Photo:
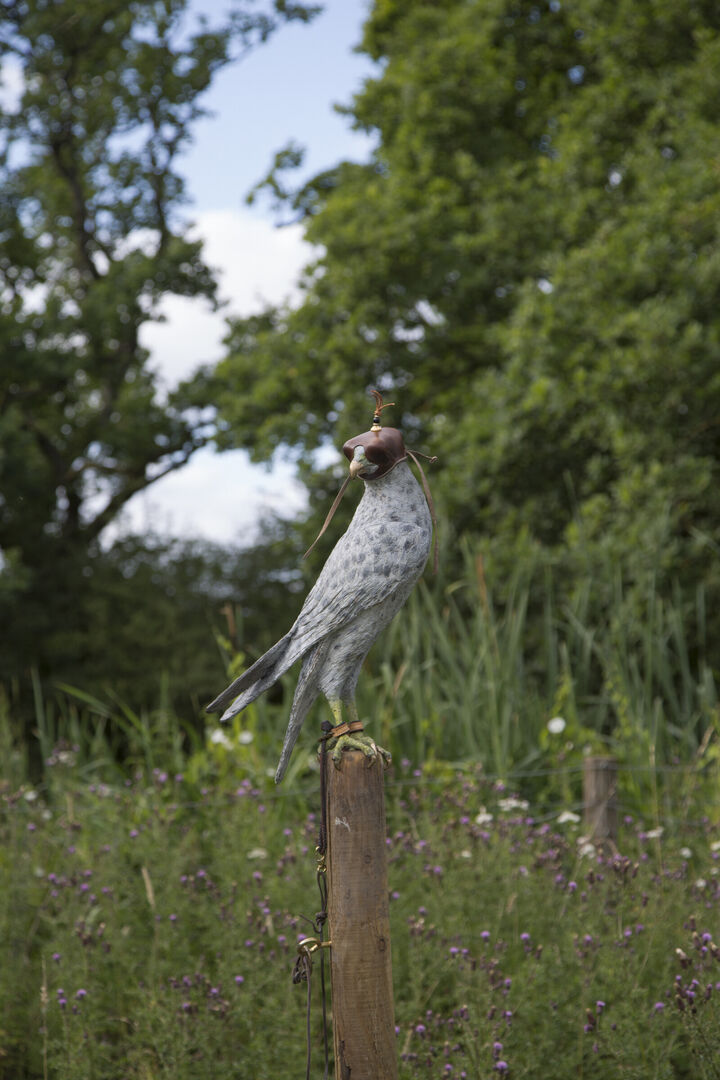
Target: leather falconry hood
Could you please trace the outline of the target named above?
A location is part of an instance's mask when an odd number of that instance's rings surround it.
[[[376,403],[371,429],[346,441],[343,446],[343,452],[348,460],[352,461],[356,447],[362,446],[368,462],[379,467],[373,473],[363,476],[363,481],[371,483],[389,473],[398,463],[411,457],[419,470],[423,488],[433,523],[435,534],[433,569],[437,572],[438,555],[437,534],[437,522],[432,497],[424,472],[415,452],[406,448],[400,431],[396,428],[381,426],[380,419],[383,408],[394,405],[393,401],[384,405],[381,394],[376,390],[372,390]],[[343,483],[322,527],[314,542],[305,554],[304,559],[308,556],[326,530],[350,482],[350,476]],[[430,457],[429,462],[437,461],[437,457]]]
[[[360,445],[364,448],[365,456],[370,463],[379,467],[375,472],[364,477],[365,481],[373,481],[385,475],[397,464],[401,461],[406,460],[408,456],[401,433],[398,429],[389,427],[384,428],[379,425],[379,411],[375,414],[372,429],[345,442],[343,446],[343,452],[348,459],[352,461],[355,448]]]

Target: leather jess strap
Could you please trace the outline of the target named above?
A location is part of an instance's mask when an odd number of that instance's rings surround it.
[[[335,738],[349,733],[353,733],[363,731],[364,727],[361,721],[357,720],[358,721],[344,722],[332,728],[328,734],[330,738]]]

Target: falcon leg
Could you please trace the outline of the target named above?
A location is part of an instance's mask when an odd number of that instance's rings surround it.
[[[387,768],[392,762],[391,753],[375,743],[371,736],[358,732],[346,734],[331,738],[327,744],[327,750],[331,752],[333,762],[336,768],[341,768],[342,753],[351,750],[360,750],[368,759],[368,766],[372,765],[379,755]],[[352,699],[343,700],[339,699],[334,699],[329,701],[334,720],[335,727],[343,722],[343,705],[347,714],[348,722],[359,721],[356,704]]]

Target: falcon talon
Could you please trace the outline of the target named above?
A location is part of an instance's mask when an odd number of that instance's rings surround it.
[[[380,756],[383,762],[384,768],[389,768],[392,764],[392,757],[391,753],[382,747],[378,745],[377,748]]]
[[[354,750],[361,751],[368,759],[368,767],[376,761],[380,749],[369,735],[361,735],[343,734],[329,741],[327,748],[337,769],[340,768],[343,753]]]
[[[367,736],[361,736],[354,693],[364,660],[376,638],[398,613],[423,572],[431,549],[435,515],[427,481],[413,450],[406,448],[399,429],[381,426],[381,414],[385,406],[378,391],[373,391],[375,407],[371,429],[345,442],[342,450],[349,462],[348,474],[317,538],[326,531],[343,494],[354,478],[363,481],[364,492],[349,527],[333,548],[291,629],[207,707],[207,712],[222,712],[221,721],[229,721],[276,682],[299,659],[302,663],[275,779],[278,784],[285,774],[301,725],[319,694],[326,696],[337,725],[346,733],[328,741],[334,762],[339,766],[344,749],[361,749],[372,765],[379,755],[389,765],[390,755]],[[409,467],[408,458],[419,467],[422,489]],[[343,710],[350,722],[343,722]]]

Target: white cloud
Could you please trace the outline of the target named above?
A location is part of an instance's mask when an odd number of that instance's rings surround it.
[[[265,304],[298,299],[297,281],[302,267],[312,258],[313,249],[303,241],[301,228],[295,225],[279,230],[247,211],[221,210],[198,214],[194,233],[203,237],[205,260],[217,271],[221,299],[229,301],[226,308],[214,313],[204,301],[169,296],[162,307],[166,322],[145,325],[142,332],[142,344],[151,351],[151,362],[168,386],[187,376],[201,363],[217,361],[222,355],[227,314],[245,315],[262,309]],[[271,472],[261,466],[251,465],[247,454],[241,450],[218,454],[209,449],[198,452],[187,465],[135,496],[127,505],[119,528],[126,530],[152,530],[167,535],[201,536],[215,541],[242,544],[252,541],[259,519],[270,511],[291,517],[305,506],[304,490],[289,463],[274,464]]]
[[[151,351],[153,364],[169,384],[189,375],[199,364],[219,359],[223,352],[222,339],[226,331],[225,320],[228,315],[247,315],[261,310],[265,305],[298,299],[297,283],[302,268],[312,259],[314,249],[303,240],[301,226],[293,225],[280,229],[244,210],[217,210],[197,214],[192,235],[203,238],[205,260],[216,271],[219,284],[219,298],[227,303],[219,312],[213,312],[206,301],[173,296],[166,298],[161,309],[165,322],[145,324],[141,334],[141,343]]]
[[[293,467],[285,463],[274,464],[272,471],[250,464],[247,452],[239,450],[218,454],[208,448],[198,452],[189,464],[134,497],[126,507],[118,531],[155,532],[164,535],[201,537],[214,541],[244,546],[254,541],[259,520],[271,513],[291,518],[306,506],[304,487],[295,479]],[[118,527],[111,527],[116,535]]]

